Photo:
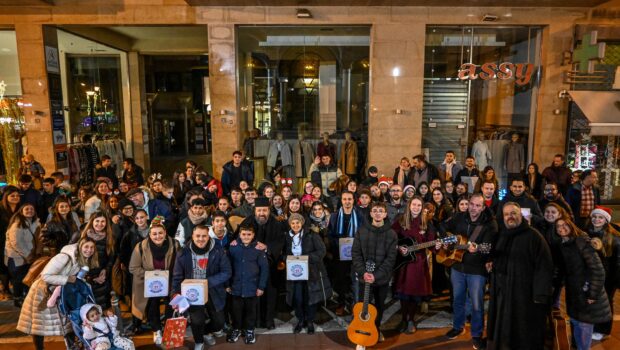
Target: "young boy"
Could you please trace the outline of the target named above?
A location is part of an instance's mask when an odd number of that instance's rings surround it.
[[[85,340],[89,342],[91,348],[95,350],[106,350],[111,348],[113,343],[116,348],[126,350],[133,350],[135,347],[132,341],[126,338],[120,336],[116,328],[117,322],[117,317],[111,311],[107,311],[105,317],[102,317],[102,311],[101,306],[91,303],[83,305],[80,309],[80,314],[83,324],[83,335]],[[110,340],[111,336],[112,342]]]
[[[257,244],[254,240],[255,233],[253,226],[241,226],[239,233],[239,237],[235,246],[230,245],[229,252],[230,258],[233,269],[233,275],[231,281],[231,286],[226,290],[233,295],[232,307],[233,323],[233,330],[227,338],[228,342],[235,343],[241,335],[241,328],[245,329],[245,344],[252,344],[256,341],[254,332],[257,316],[257,309],[258,297],[262,296],[267,285],[269,264],[265,252],[261,250],[255,249]]]

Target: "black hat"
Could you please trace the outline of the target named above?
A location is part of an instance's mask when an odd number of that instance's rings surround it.
[[[207,201],[201,198],[196,198],[191,202],[191,206],[206,206],[208,204]]]
[[[122,198],[119,202],[119,203],[118,207],[121,209],[126,208],[124,207],[131,206],[134,210],[135,208],[135,207],[134,203],[130,200],[126,198]]]
[[[255,207],[269,207],[270,205],[269,199],[266,197],[259,197],[255,199]]]

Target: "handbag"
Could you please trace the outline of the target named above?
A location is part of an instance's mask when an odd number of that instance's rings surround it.
[[[31,287],[32,285],[40,275],[41,273],[52,257],[50,256],[42,256],[35,260],[31,265],[25,277],[22,282],[25,286]]]
[[[167,319],[165,324],[164,331],[162,339],[162,344],[166,349],[170,349],[184,346],[183,345],[187,326],[187,319],[182,316],[179,317],[176,311],[172,318]],[[173,317],[176,315],[177,317]]]

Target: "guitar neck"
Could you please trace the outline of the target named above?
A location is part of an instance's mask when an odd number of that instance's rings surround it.
[[[441,239],[436,239],[438,240],[435,240],[423,243],[415,244],[409,247],[409,252],[411,252],[419,250],[424,249],[435,246],[437,242],[441,242]]]
[[[368,306],[370,297],[370,283],[366,282],[365,281],[364,290],[364,297],[363,302],[362,315],[367,315],[368,310]]]

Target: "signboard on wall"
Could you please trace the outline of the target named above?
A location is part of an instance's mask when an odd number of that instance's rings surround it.
[[[523,86],[530,83],[534,70],[534,64],[530,63],[514,63],[506,62],[499,64],[493,62],[489,62],[481,65],[477,65],[472,63],[466,63],[462,64],[458,72],[458,79],[463,80],[477,80],[475,79],[490,80],[496,79],[505,80],[514,79],[516,85]]]

